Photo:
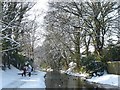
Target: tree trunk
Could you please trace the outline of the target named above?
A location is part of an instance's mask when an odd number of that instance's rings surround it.
[[[75,44],[75,52],[76,50],[75,57],[77,65],[78,70],[81,66],[80,63],[80,32],[77,32],[75,36],[76,43]]]

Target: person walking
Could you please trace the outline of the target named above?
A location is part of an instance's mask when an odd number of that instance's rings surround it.
[[[31,77],[32,68],[31,65],[28,65],[28,76]]]
[[[22,77],[23,75],[26,76],[27,66],[24,66],[23,69]]]

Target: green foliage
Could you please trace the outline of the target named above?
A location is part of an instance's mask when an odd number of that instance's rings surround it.
[[[111,46],[107,47],[105,50],[104,48],[103,56],[103,60],[108,60],[113,61],[113,60],[117,61],[120,60],[120,46]]]
[[[81,61],[82,66],[85,66],[87,71],[90,70],[92,70],[94,67],[91,63],[96,60],[95,59],[94,55],[90,55],[87,57],[82,58],[82,63]]]
[[[82,66],[84,66],[88,64],[93,61],[95,61],[95,56],[94,55],[90,55],[86,57],[83,57],[81,60]]]
[[[22,55],[18,54],[18,56],[20,64],[24,64],[25,62],[25,57]]]
[[[91,71],[95,71],[101,68],[104,68],[104,66],[102,62],[101,61],[97,61],[96,58],[98,58],[94,55],[90,55],[87,57],[82,58],[82,67],[83,65],[85,70],[87,70],[85,71],[89,73]],[[82,68],[82,70],[83,70],[83,69]]]
[[[42,69],[49,67],[46,62],[41,62],[40,64],[40,68],[44,68]]]
[[[13,57],[12,55],[12,60],[11,65],[12,63],[15,67],[20,69],[21,67],[22,66],[23,66],[26,60],[24,56],[19,54],[14,53]]]
[[[101,61],[102,60],[102,56],[95,54],[94,57],[96,61]]]
[[[83,66],[80,68],[80,72],[84,73],[85,71],[86,73],[86,68],[87,67]]]
[[[120,59],[120,47],[114,46],[116,47],[111,48],[109,51],[110,55],[112,60],[116,60]]]

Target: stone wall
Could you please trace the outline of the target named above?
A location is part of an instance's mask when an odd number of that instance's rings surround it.
[[[112,74],[116,74],[120,75],[120,61],[112,61],[114,62],[110,62],[106,63],[109,65],[107,65],[108,73]]]

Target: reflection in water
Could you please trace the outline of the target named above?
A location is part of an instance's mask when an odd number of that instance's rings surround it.
[[[47,73],[45,79],[46,77],[46,88],[65,88],[65,90],[68,89],[72,88],[74,90],[78,90],[76,89],[83,90],[98,90],[95,86],[93,87],[94,86],[82,80],[78,77],[75,77],[64,74],[61,74],[57,72],[49,72]]]
[[[91,84],[83,80],[78,77],[70,76],[65,74],[61,74],[58,72],[48,72],[46,75],[45,80],[46,86],[46,90],[50,88],[58,90],[59,88],[67,90],[71,88],[73,90],[120,90],[119,88],[115,88],[112,86],[113,87],[109,86],[109,88],[103,88],[103,86],[102,86],[99,84]],[[104,87],[108,87],[108,85],[104,86]],[[101,87],[101,88],[98,88],[98,86]]]

